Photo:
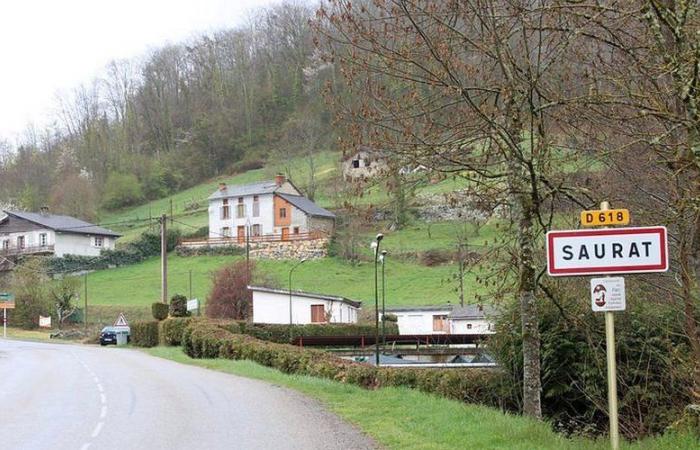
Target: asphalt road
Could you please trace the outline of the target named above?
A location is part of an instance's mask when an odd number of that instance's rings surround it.
[[[135,350],[0,340],[0,449],[50,449],[54,450],[119,449],[363,449],[374,448],[373,442],[357,430],[327,411],[317,402],[295,392],[266,383],[181,364],[150,356]]]

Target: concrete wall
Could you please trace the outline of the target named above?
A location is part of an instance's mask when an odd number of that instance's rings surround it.
[[[299,296],[292,294],[292,324],[311,324],[311,305],[323,305],[326,312],[331,311],[330,323],[357,323],[357,309],[345,303]],[[289,324],[289,294],[253,291],[253,323]]]
[[[113,249],[115,246],[115,238],[104,236],[102,248],[95,246],[95,236],[89,235],[66,233],[57,233],[55,237],[55,256],[61,257],[68,254],[74,255],[91,256],[99,256],[103,249]]]

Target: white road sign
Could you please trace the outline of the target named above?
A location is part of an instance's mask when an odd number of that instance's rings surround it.
[[[199,303],[198,299],[192,299],[187,301],[187,311],[191,311],[196,310],[199,308]]]
[[[548,274],[552,276],[569,276],[599,274],[643,273],[652,272],[664,272],[668,270],[668,257],[667,232],[665,227],[646,227],[588,230],[549,231],[546,238]]]
[[[39,326],[43,328],[51,328],[51,318],[50,316],[46,317],[40,315],[39,318]]]
[[[123,313],[120,313],[117,319],[112,326],[116,327],[120,327],[126,328],[130,327]]]
[[[591,304],[593,312],[618,311],[624,311],[626,307],[625,284],[623,277],[606,277],[604,278],[592,278],[590,283],[591,289]]]

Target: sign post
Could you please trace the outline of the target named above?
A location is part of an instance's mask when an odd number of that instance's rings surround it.
[[[3,338],[7,338],[7,309],[14,309],[15,307],[14,298],[12,294],[8,293],[0,293],[0,306],[3,310]]]
[[[547,257],[547,271],[550,276],[577,276],[601,274],[607,277],[591,279],[591,303],[593,311],[605,312],[607,377],[611,448],[615,450],[619,448],[618,400],[617,395],[614,311],[623,311],[625,307],[625,292],[624,277],[609,277],[615,274],[665,272],[669,267],[667,230],[664,226],[650,227],[604,228],[608,226],[629,224],[629,211],[625,209],[610,210],[608,202],[601,202],[599,210],[581,212],[581,225],[585,227],[604,227],[599,229],[577,230],[560,230],[548,232],[546,237]]]

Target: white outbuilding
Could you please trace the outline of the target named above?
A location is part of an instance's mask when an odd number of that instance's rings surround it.
[[[446,305],[386,308],[386,312],[396,316],[400,335],[449,334],[491,334],[495,332],[494,320],[498,313],[496,309],[488,305],[465,305],[464,307],[448,304]]]
[[[298,291],[292,291],[290,300],[290,290],[253,286],[247,286],[252,291],[253,311],[253,323],[286,324],[290,323],[299,325],[308,324],[341,323],[357,323],[358,313],[361,307],[361,302],[341,297]]]

